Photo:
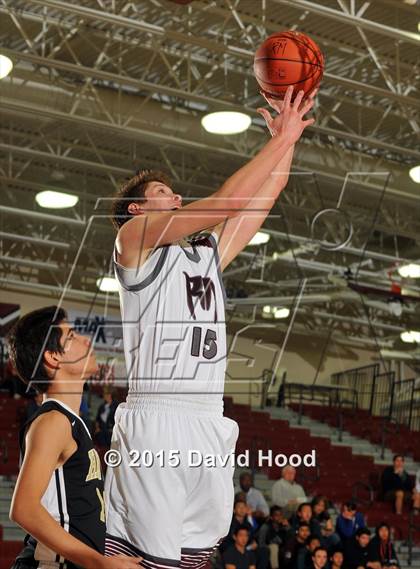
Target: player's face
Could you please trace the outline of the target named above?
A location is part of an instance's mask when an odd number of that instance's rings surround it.
[[[159,182],[150,182],[147,186],[145,193],[147,199],[141,206],[141,210],[172,210],[181,208],[182,203],[182,198],[179,194],[175,194],[171,188],[163,183]]]
[[[59,324],[62,332],[60,343],[64,351],[59,357],[59,366],[67,375],[74,376],[74,380],[84,380],[94,374],[98,369],[95,354],[92,348],[91,342],[89,338],[76,332],[69,323],[65,321]]]

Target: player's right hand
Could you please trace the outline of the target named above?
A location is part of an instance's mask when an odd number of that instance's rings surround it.
[[[131,557],[124,555],[119,554],[111,557],[104,557],[104,560],[99,569],[138,569],[141,565],[142,557]]]

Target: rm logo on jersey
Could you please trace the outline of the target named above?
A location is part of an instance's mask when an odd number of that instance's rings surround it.
[[[96,479],[101,480],[102,478],[100,460],[98,453],[95,449],[90,449],[88,454],[90,461],[90,465],[86,480],[87,481],[95,480]]]
[[[207,311],[211,309],[212,301],[214,304],[214,322],[217,322],[216,291],[214,283],[210,277],[192,276],[191,278],[184,270],[183,273],[186,279],[186,288],[187,302],[191,316],[196,320],[194,300],[195,299],[199,300],[202,309]]]

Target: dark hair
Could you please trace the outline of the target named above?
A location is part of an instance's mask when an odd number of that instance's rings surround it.
[[[29,313],[20,318],[9,333],[7,340],[9,351],[9,356],[21,380],[26,384],[30,384],[41,393],[45,393],[50,385],[51,377],[46,370],[43,357],[39,356],[48,351],[59,353],[64,353],[60,341],[62,332],[58,325],[68,317],[65,310],[52,305]]]
[[[278,511],[282,512],[283,511],[281,507],[274,505],[270,507],[270,516],[272,516]]]
[[[233,535],[236,535],[240,532],[238,531],[244,530],[248,532],[249,534],[249,527],[243,524],[241,525],[240,525],[233,531]]]
[[[145,192],[148,184],[155,181],[170,186],[171,183],[169,178],[164,172],[148,169],[138,170],[134,176],[123,183],[115,197],[112,203],[111,214],[111,219],[114,226],[118,232],[121,226],[132,217],[128,212],[128,206],[132,203],[143,203],[146,201]]]
[[[376,526],[375,531],[377,537],[379,537],[379,531],[382,527],[386,527],[388,531],[389,535],[389,539],[391,539],[391,533],[390,526],[384,521],[381,522],[381,523]]]
[[[235,497],[234,504],[234,508],[238,503],[242,503],[246,505],[247,505],[246,499],[243,498],[239,496],[237,497]]]
[[[310,534],[306,540],[306,545],[308,545],[314,540],[316,540],[320,542],[320,538],[315,534]]]
[[[393,461],[394,463],[397,458],[401,458],[404,461],[405,460],[403,455],[401,454],[395,454],[393,457]]]
[[[371,533],[369,529],[367,528],[360,528],[356,531],[355,535],[356,537],[360,537],[362,535],[366,535],[371,536]]]
[[[307,502],[303,502],[305,503],[302,503],[298,506],[297,513],[301,513],[304,507],[308,507],[312,509],[311,503]]]
[[[351,511],[355,511],[357,510],[357,506],[355,502],[349,501],[348,501],[343,504],[347,509]]]
[[[300,522],[297,529],[298,530],[302,527],[306,527],[310,529],[310,527],[309,523],[305,522]]]
[[[316,548],[315,548],[313,552],[312,553],[312,557],[314,557],[315,556],[317,552],[321,550],[326,552],[328,557],[328,552],[326,548],[321,546]]]

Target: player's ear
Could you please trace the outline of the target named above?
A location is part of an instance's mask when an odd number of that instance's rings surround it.
[[[144,213],[144,211],[139,203],[138,203],[133,202],[129,204],[127,209],[129,214],[132,215],[139,215]]]
[[[60,355],[55,352],[51,351],[45,351],[44,354],[44,363],[47,368],[52,369],[59,369],[60,359],[59,361],[59,356]]]

